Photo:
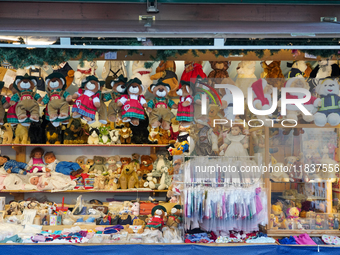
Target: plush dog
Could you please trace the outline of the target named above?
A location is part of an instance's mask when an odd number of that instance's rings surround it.
[[[142,94],[144,90],[144,88],[142,84],[142,81],[137,78],[134,78],[127,83],[127,95],[122,95],[122,96],[117,102],[117,106],[122,107],[122,121],[125,122],[129,122],[133,125],[137,126],[139,125],[139,121],[140,119],[144,119],[144,110],[147,106],[147,102]]]
[[[24,125],[18,124],[15,131],[15,138],[13,142],[15,144],[30,144],[30,142],[28,134],[28,128],[23,126]]]
[[[169,85],[170,87],[169,96],[173,97],[177,96],[176,91],[178,88],[178,78],[176,74],[176,66],[175,61],[161,61],[156,69],[156,73],[150,77],[152,81],[153,80],[157,80],[164,83]],[[149,88],[149,92],[152,93],[150,89],[150,86]]]
[[[99,137],[100,133],[98,129],[99,128],[95,128],[91,127],[89,132],[88,143],[89,144],[99,144]]]
[[[120,140],[121,144],[130,144],[131,142],[131,140],[132,132],[130,128],[125,127],[119,130],[121,131],[119,132],[120,136]]]
[[[80,119],[74,119],[74,118],[70,120],[64,132],[64,144],[76,144],[80,143],[80,139],[82,130],[82,124]]]
[[[3,133],[3,140],[2,144],[11,144],[13,140],[13,131],[11,125],[8,123],[4,124],[1,128],[1,129]]]
[[[152,128],[150,125],[149,128],[150,132],[149,130],[148,143],[151,144],[158,144],[158,140],[160,140],[160,135],[159,133],[160,129],[159,127],[155,128]]]
[[[61,126],[55,127],[52,123],[48,123],[46,126],[46,144],[61,144],[63,141],[63,133],[62,128]]]
[[[167,98],[168,93],[169,93],[171,88],[169,84],[163,83],[162,81],[158,81],[158,83],[149,87],[155,98],[147,103],[148,108],[147,109],[150,114],[149,117],[149,123],[152,128],[156,128],[160,126],[165,130],[169,130],[170,126],[171,120],[174,116],[171,111],[171,109],[177,109],[178,107],[173,101]]]
[[[28,134],[31,144],[45,144],[46,142],[46,134],[45,129],[42,122],[40,121],[38,122],[32,122],[29,127],[28,130]]]
[[[119,178],[119,179],[121,186],[122,189],[126,189],[137,188],[139,187],[138,176],[136,172],[135,165],[134,163],[130,163],[128,164],[123,166],[122,172]]]
[[[112,129],[114,130],[110,130],[109,133],[111,141],[111,144],[121,144],[120,137],[120,130],[118,129]]]

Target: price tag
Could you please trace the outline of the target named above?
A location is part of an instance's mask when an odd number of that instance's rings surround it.
[[[104,56],[104,59],[112,60],[113,59],[117,59],[117,52],[106,52]]]

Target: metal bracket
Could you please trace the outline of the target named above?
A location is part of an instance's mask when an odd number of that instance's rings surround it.
[[[157,7],[157,0],[147,0],[147,12],[150,13],[158,13],[159,11]]]
[[[71,39],[68,37],[64,38],[66,37],[61,37],[60,40],[60,45],[66,45],[64,46],[68,45],[71,45]]]

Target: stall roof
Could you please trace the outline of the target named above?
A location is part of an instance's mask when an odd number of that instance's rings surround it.
[[[4,19],[0,18],[0,35],[7,36],[42,36],[47,37],[51,36],[84,37],[126,37],[167,38],[262,38],[321,37],[338,37],[340,32],[340,23],[318,22],[271,22],[239,21],[235,22],[229,21],[196,21],[180,20],[172,21],[160,20],[152,22],[151,27],[146,27],[145,22],[128,20],[116,21],[118,20],[90,20],[92,19],[78,20],[36,19]]]

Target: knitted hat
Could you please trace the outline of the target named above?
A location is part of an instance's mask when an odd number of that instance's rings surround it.
[[[115,83],[119,82],[123,82],[125,84],[127,82],[127,78],[122,75],[119,76],[119,77],[113,80]]]
[[[152,92],[154,88],[158,86],[163,86],[168,87],[168,91],[172,90],[171,89],[170,85],[159,80],[158,81],[156,84],[152,84],[150,87],[150,89]]]
[[[92,80],[97,82],[100,83],[100,82],[96,76],[92,75],[90,76],[88,76],[82,81],[81,88],[84,88],[87,83],[88,82]],[[102,86],[101,83],[100,86]]]
[[[62,91],[63,90],[67,89],[66,88],[66,80],[64,76],[65,75],[60,74],[62,73],[56,72],[54,73],[52,73],[46,77],[46,82],[44,83],[48,84],[49,80],[50,80],[54,78],[61,79],[63,83]]]
[[[159,209],[164,211],[166,213],[167,212],[165,207],[161,205],[158,205],[154,207],[153,208],[151,212],[151,213],[153,217],[157,209],[158,210]]]

